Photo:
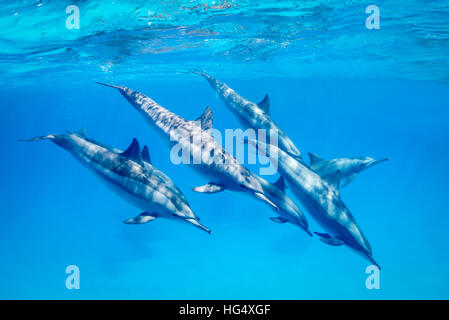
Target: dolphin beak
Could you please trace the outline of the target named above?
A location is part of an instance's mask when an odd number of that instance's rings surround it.
[[[381,269],[380,265],[377,263],[371,255],[366,254],[366,257],[371,263],[379,268],[379,270]]]
[[[386,158],[383,158],[385,159],[375,160],[374,160],[368,163],[367,167],[371,167],[378,164],[382,162],[388,161],[390,159]]]
[[[210,234],[211,234],[211,230],[199,223],[197,220],[193,219],[186,219],[184,220],[203,230]]]
[[[99,82],[94,81],[96,82],[95,83],[108,87],[110,87],[118,89],[122,89],[122,88],[121,86],[117,86],[103,83]]]
[[[254,192],[254,195],[261,199],[263,201],[267,203],[271,206],[277,211],[279,210],[278,206],[277,206],[263,194],[259,192]]]
[[[384,159],[377,160],[377,163],[384,162],[390,160],[388,158],[384,158]]]

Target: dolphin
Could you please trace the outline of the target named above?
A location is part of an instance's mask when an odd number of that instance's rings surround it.
[[[333,175],[338,169],[341,173],[341,180],[345,182],[340,187],[345,187],[354,179],[357,174],[379,163],[389,160],[386,158],[378,160],[368,157],[344,158],[334,159],[330,160],[326,160],[313,153],[309,153],[310,163],[309,168],[318,174],[324,179],[325,179]]]
[[[212,112],[208,106],[203,114],[195,121],[189,121],[164,108],[147,96],[124,86],[117,86],[96,82],[99,84],[117,89],[151,125],[158,133],[174,142],[181,147],[182,151],[186,151],[190,157],[189,165],[202,175],[212,181],[205,185],[193,188],[193,191],[204,193],[216,193],[227,189],[252,195],[258,199],[268,204],[276,210],[280,209],[265,195],[259,179],[243,166],[214,139],[211,132],[213,117]]]
[[[272,221],[278,223],[290,223],[303,229],[308,235],[313,236],[309,229],[308,224],[307,218],[294,202],[286,195],[285,190],[285,184],[284,179],[281,175],[278,180],[273,184],[258,176],[257,177],[261,184],[265,194],[279,207],[278,216],[268,218]]]
[[[270,97],[266,94],[262,100],[258,103],[251,102],[240,95],[226,84],[202,71],[192,70],[193,73],[203,76],[215,90],[228,109],[233,113],[242,126],[256,130],[260,129],[264,129],[268,138],[274,131],[277,135],[277,143],[279,148],[299,161],[304,162],[298,149],[291,140],[276,124],[270,116]]]
[[[103,182],[122,198],[143,211],[140,215],[123,222],[127,224],[143,224],[159,218],[166,218],[184,222],[199,228],[211,234],[211,230],[199,223],[199,219],[192,211],[188,202],[182,193],[168,177],[151,164],[148,149],[146,145],[141,152],[138,141],[134,138],[131,144],[124,152],[86,137],[83,131],[81,132],[61,134],[53,134],[20,141],[36,141],[48,139],[69,152],[76,159],[96,175]]]
[[[314,232],[318,236],[322,242],[332,246],[346,245],[369,260],[372,263],[380,268],[376,261],[372,258],[372,250],[368,241],[357,224],[353,216],[340,197],[339,186],[341,178],[341,171],[337,170],[334,174],[326,179],[324,179],[301,162],[286,153],[274,145],[266,144],[260,141],[246,139],[245,143],[249,143],[267,155],[271,161],[276,161],[279,172],[284,177],[293,193],[318,224],[326,231],[326,233]]]

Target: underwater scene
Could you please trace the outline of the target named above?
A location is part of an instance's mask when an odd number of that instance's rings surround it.
[[[449,1],[294,1],[187,0],[183,1],[43,1],[0,1],[0,142],[1,148],[0,299],[397,299],[449,299],[448,207],[445,201],[449,193]]]

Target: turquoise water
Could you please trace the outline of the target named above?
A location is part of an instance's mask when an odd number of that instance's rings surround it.
[[[72,1],[18,1],[2,3],[0,18],[0,120],[1,164],[0,299],[44,298],[231,299],[404,299],[449,299],[449,254],[446,247],[449,215],[446,203],[449,173],[449,95],[447,58],[449,51],[449,1],[380,1],[380,30],[367,30],[365,25],[367,1],[231,1],[214,3],[203,1]],[[314,152],[326,158],[365,156],[391,159],[362,173],[342,192],[342,197],[372,245],[375,258],[381,266],[379,290],[368,290],[365,285],[367,261],[345,247],[329,247],[293,225],[271,223],[272,211],[261,202],[230,191],[209,195],[191,192],[191,188],[208,182],[185,166],[171,164],[166,144],[116,91],[97,86],[94,80],[124,85],[145,93],[165,107],[188,119],[196,119],[208,105],[214,111],[214,127],[221,130],[241,127],[202,77],[187,73],[190,68],[203,69],[257,103],[267,92],[270,96],[272,117],[303,153]],[[24,144],[17,139],[84,128],[88,136],[124,150],[134,137],[149,147],[153,164],[170,176],[188,198],[193,210],[213,232],[211,236],[194,228],[162,219],[137,227],[121,223],[141,212],[117,197],[66,152],[47,141]],[[65,7],[75,3],[80,9],[80,30],[67,30]],[[65,285],[67,265],[80,266],[80,290],[67,290]],[[313,232],[322,230],[307,216]],[[265,179],[276,181],[277,175]]]

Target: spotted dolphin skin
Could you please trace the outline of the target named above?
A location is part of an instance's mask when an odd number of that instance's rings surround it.
[[[37,141],[45,139],[49,139],[72,154],[72,156],[89,169],[116,193],[136,207],[144,211],[141,214],[123,222],[129,224],[142,224],[159,218],[166,218],[184,222],[211,233],[209,229],[198,222],[198,218],[192,211],[185,197],[182,193],[168,177],[152,165],[147,146],[141,151],[138,141],[134,139],[126,151],[121,151],[86,137],[82,131],[77,133],[54,134],[21,141]]]
[[[276,124],[272,119],[270,115],[270,100],[268,94],[258,103],[251,102],[240,95],[225,83],[218,80],[204,72],[195,70],[192,71],[192,72],[203,76],[217,93],[226,106],[237,119],[244,127],[256,130],[261,129],[265,130],[267,137],[273,132],[277,133],[277,145],[282,150],[299,161],[303,161],[300,152],[291,140]]]
[[[180,146],[182,150],[189,154],[190,158],[189,165],[212,182],[202,186],[193,188],[194,191],[204,193],[214,193],[222,191],[226,189],[241,192],[252,195],[272,206],[276,210],[280,209],[265,195],[259,179],[246,168],[243,166],[216,141],[211,134],[212,122],[213,117],[211,109],[207,107],[203,114],[195,121],[190,121],[183,118],[164,108],[147,96],[124,86],[117,86],[100,83],[99,84],[106,86],[116,88],[131,104],[150,124],[154,128],[161,134]]]
[[[341,172],[341,180],[344,181],[340,187],[344,187],[348,185],[355,177],[359,173],[377,164],[388,160],[387,158],[378,160],[369,157],[347,158],[343,158],[328,160],[326,160],[313,153],[309,153],[310,163],[310,169],[311,169],[325,179],[331,176],[338,170]]]
[[[351,248],[377,266],[380,267],[373,258],[371,246],[359,227],[351,213],[341,199],[339,189],[339,185],[341,176],[341,172],[337,171],[331,176],[325,180],[305,165],[278,148],[272,145],[268,145],[260,141],[254,140],[245,141],[256,147],[262,152],[267,151],[267,155],[271,160],[276,159],[278,169],[281,175],[284,176],[289,186],[302,205],[314,219],[327,233],[314,232],[319,236],[321,241],[327,244],[334,246],[346,245]]]

